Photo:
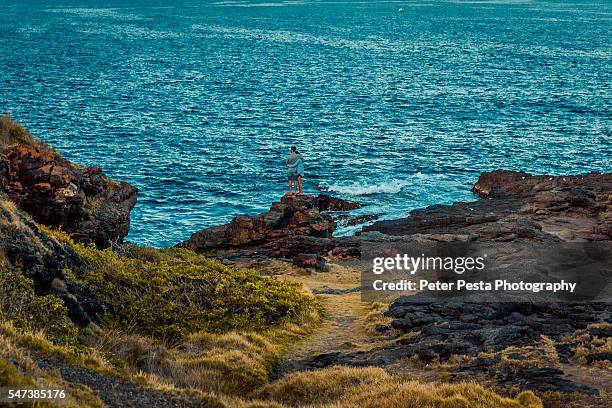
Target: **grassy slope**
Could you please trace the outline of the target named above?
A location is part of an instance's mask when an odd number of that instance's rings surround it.
[[[11,118],[9,114],[5,114],[0,117],[0,146],[8,146],[18,144],[33,145],[38,143],[30,133],[22,126]]]
[[[149,248],[128,248],[125,256],[75,244],[62,233],[48,231],[56,238],[71,245],[87,263],[84,270],[70,272],[75,278],[88,285],[117,309],[114,314],[109,314],[101,327],[90,327],[80,331],[78,345],[58,346],[47,340],[43,331],[35,334],[28,330],[18,330],[5,321],[0,332],[0,340],[11,346],[0,357],[4,371],[0,376],[0,384],[16,384],[53,385],[71,390],[72,406],[100,406],[100,399],[89,387],[65,380],[61,375],[37,367],[41,355],[50,355],[74,367],[85,367],[92,372],[140,384],[144,393],[151,388],[178,395],[186,393],[204,406],[233,407],[305,407],[309,406],[372,407],[397,406],[401,400],[403,406],[540,407],[540,401],[530,393],[524,393],[515,399],[507,399],[473,384],[433,385],[399,379],[378,368],[337,368],[290,374],[273,383],[268,382],[269,373],[282,359],[291,345],[305,338],[317,326],[319,309],[316,302],[296,285],[261,276],[251,271],[236,270],[183,250],[160,250]],[[211,281],[215,290],[229,291],[226,307],[216,306],[230,315],[201,313],[193,310],[211,304],[194,298],[215,295],[210,290]],[[247,301],[250,306],[240,310],[235,308],[246,281],[252,292],[262,291],[267,296],[253,294]],[[160,301],[152,308],[150,296]],[[157,292],[166,294],[162,301],[156,297]],[[185,297],[172,295],[174,292],[189,294]],[[202,318],[202,327],[193,322]],[[146,327],[147,322],[154,322],[155,327]],[[102,399],[113,400],[108,395],[101,395]],[[207,316],[214,316],[214,322],[207,321]],[[136,293],[147,302],[139,302]],[[131,303],[120,308],[122,301]],[[176,312],[167,314],[167,307]]]
[[[87,286],[112,306],[100,325],[79,329],[66,319],[66,308],[55,299],[35,296],[31,281],[20,273],[19,265],[7,265],[0,252],[0,386],[63,388],[69,392],[68,407],[97,407],[107,403],[115,405],[129,396],[136,405],[176,404],[176,398],[183,398],[184,406],[227,407],[300,407],[317,406],[350,407],[423,406],[440,407],[541,407],[540,401],[530,393],[522,393],[515,399],[507,399],[473,384],[428,384],[400,379],[378,368],[334,368],[309,372],[294,372],[273,383],[269,383],[269,375],[297,342],[303,344],[318,325],[321,310],[318,301],[301,289],[301,285],[261,276],[257,270],[237,270],[185,250],[124,247],[120,253],[75,244],[64,233],[43,229],[49,235],[71,247],[86,261],[83,268],[65,272],[73,279]],[[0,119],[0,146],[39,143],[21,126],[6,115]],[[15,212],[15,207],[1,199],[2,211]],[[13,228],[11,223],[0,227]]]

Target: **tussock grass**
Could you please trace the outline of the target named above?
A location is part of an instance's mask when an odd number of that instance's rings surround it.
[[[612,323],[602,323],[595,323],[588,325],[586,329],[578,330],[570,335],[564,337],[561,342],[567,344],[571,345],[573,349],[574,357],[579,364],[587,366],[589,365],[608,370],[612,370],[612,364],[609,359],[605,358],[600,360],[592,358],[598,355],[604,356],[612,354],[612,338],[608,337],[601,337],[591,334],[591,329],[612,330]],[[590,359],[594,360],[589,363]]]
[[[28,145],[36,145],[37,143],[34,137],[30,134],[28,130],[18,123],[7,113],[4,113],[0,118],[0,147],[4,146],[4,147],[21,144]]]
[[[329,369],[291,374],[278,382],[267,387],[261,396],[287,407],[330,407],[392,408],[401,407],[409,408],[438,407],[463,407],[467,408],[495,407],[510,408],[518,407],[541,408],[542,402],[531,392],[523,392],[514,399],[504,398],[473,383],[449,384],[426,384],[416,381],[403,380],[392,376],[379,367],[363,368],[335,367]]]
[[[9,322],[0,322],[0,387],[7,387],[37,389],[62,389],[66,390],[67,399],[62,400],[62,406],[71,407],[104,407],[102,402],[87,386],[66,382],[58,373],[39,368],[30,355],[32,348],[53,351],[65,357],[70,351],[50,344],[41,333],[35,334],[20,334]]]
[[[161,344],[158,340],[137,335],[109,336],[98,345],[102,354],[113,354],[113,359],[128,375],[146,377],[162,388],[168,387],[194,389],[202,392],[228,396],[243,395],[251,395],[259,389],[267,385],[269,373],[279,361],[291,343],[306,335],[309,329],[292,324],[284,324],[258,333],[250,332],[230,332],[221,334],[200,332],[189,335],[180,344],[173,347]]]
[[[395,330],[390,328],[389,330],[391,333],[387,332],[382,334],[376,330],[377,327],[383,325],[389,326],[393,318],[385,316],[384,314],[387,309],[389,305],[387,303],[377,302],[372,302],[369,306],[369,310],[364,319],[364,326],[368,335],[373,337],[382,336],[380,335],[389,336],[392,332],[394,334],[397,332]]]
[[[82,346],[77,347],[73,346],[58,345],[52,342],[44,331],[25,331],[14,326],[12,321],[0,320],[0,336],[11,339],[12,342],[28,352],[35,352],[55,357],[59,359],[75,365],[79,365],[101,373],[114,373],[114,369],[107,363],[105,356],[101,354],[93,348]]]
[[[506,368],[515,369],[533,367],[557,367],[559,364],[559,357],[556,350],[554,341],[546,336],[542,336],[539,342],[533,345],[515,346],[511,346],[497,353],[500,357],[499,368]]]

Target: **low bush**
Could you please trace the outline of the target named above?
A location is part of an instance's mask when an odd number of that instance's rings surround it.
[[[64,303],[59,297],[51,295],[39,296],[35,294],[32,280],[23,275],[18,271],[11,271],[5,266],[0,264],[0,320],[10,321],[15,327],[24,332],[42,330],[55,344],[68,345],[75,345],[77,341],[78,329],[67,317],[67,309]]]
[[[257,271],[234,269],[185,249],[175,249],[130,251],[136,255],[128,257],[110,249],[103,250],[74,243],[65,234],[50,231],[58,240],[71,245],[86,265],[78,270],[66,271],[67,275],[77,282],[89,287],[98,297],[112,305],[112,312],[104,319],[107,326],[118,330],[146,335],[174,344],[189,334],[201,331],[223,333],[232,330],[248,329],[255,330],[285,323],[298,322],[318,312],[318,305],[314,298],[302,290],[300,285],[281,281],[275,278],[261,276]]]

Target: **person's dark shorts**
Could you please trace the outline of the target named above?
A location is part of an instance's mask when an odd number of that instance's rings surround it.
[[[288,177],[288,181],[292,182],[297,181],[297,179],[298,175],[296,174],[289,174]]]

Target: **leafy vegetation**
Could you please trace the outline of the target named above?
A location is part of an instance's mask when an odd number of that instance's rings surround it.
[[[67,317],[67,309],[62,300],[55,295],[37,296],[34,291],[32,280],[20,274],[8,271],[6,267],[0,265],[0,320],[10,321],[18,328],[23,331],[29,331],[44,330],[52,341],[57,344],[70,345],[75,345],[77,341],[78,329]]]
[[[105,317],[105,324],[118,330],[150,336],[171,343],[176,343],[189,334],[201,331],[219,333],[242,329],[258,330],[285,323],[298,322],[317,313],[317,303],[313,297],[302,291],[299,285],[261,276],[257,271],[234,269],[185,249],[155,249],[133,250],[126,256],[110,249],[100,250],[94,247],[76,244],[62,232],[50,231],[56,238],[72,247],[85,262],[86,267],[66,273],[70,278],[91,288],[97,296],[112,305],[112,312]]]

